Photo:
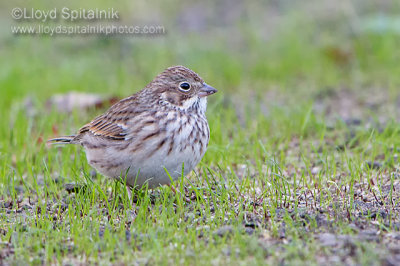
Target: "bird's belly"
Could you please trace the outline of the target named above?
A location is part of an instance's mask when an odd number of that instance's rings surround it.
[[[186,176],[200,161],[204,154],[199,153],[200,149],[199,144],[195,144],[194,147],[188,147],[182,150],[176,149],[169,153],[167,149],[162,149],[154,153],[154,155],[144,161],[132,158],[127,179],[127,183],[132,186],[142,186],[147,182],[150,189],[162,185],[169,184],[171,180],[175,180],[182,176]],[[197,153],[193,152],[194,149]]]
[[[198,142],[185,147],[179,143],[175,143],[175,148],[170,152],[168,145],[157,150],[148,157],[147,149],[143,149],[143,151],[132,153],[128,151],[120,151],[111,146],[105,151],[86,149],[87,158],[89,163],[97,170],[104,175],[112,178],[126,180],[127,184],[134,187],[137,186],[142,187],[146,182],[149,188],[153,188],[162,185],[169,184],[171,180],[175,180],[182,176],[186,176],[200,161],[204,154],[208,141],[203,143]]]

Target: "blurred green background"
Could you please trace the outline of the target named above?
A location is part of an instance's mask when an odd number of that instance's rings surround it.
[[[234,104],[246,105],[247,101],[266,100],[270,104],[280,104],[273,97],[283,97],[282,103],[314,100],[315,94],[344,89],[352,90],[361,88],[397,97],[400,83],[399,46],[400,22],[400,5],[398,1],[340,1],[205,1],[200,3],[196,1],[121,1],[110,3],[103,1],[69,1],[63,4],[46,1],[17,1],[1,3],[0,66],[0,86],[3,96],[0,101],[2,113],[15,102],[22,100],[27,95],[33,95],[37,104],[43,103],[51,94],[74,90],[79,91],[102,93],[124,97],[140,89],[158,73],[168,66],[182,64],[197,71],[206,81],[220,90],[219,98],[234,99]],[[119,11],[121,20],[116,22],[125,25],[162,25],[167,33],[154,36],[137,35],[95,36],[24,36],[11,34],[10,27],[17,25],[38,25],[37,21],[26,21],[22,23],[11,18],[11,11],[13,7],[44,9],[68,7],[72,9],[87,8],[107,9],[112,7]]]

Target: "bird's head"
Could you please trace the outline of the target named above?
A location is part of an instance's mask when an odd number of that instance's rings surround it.
[[[169,104],[183,110],[188,110],[191,108],[200,108],[205,110],[208,96],[217,92],[217,90],[205,83],[201,77],[193,71],[183,66],[174,66],[168,68],[158,75],[146,88],[153,90],[159,97],[162,102]]]

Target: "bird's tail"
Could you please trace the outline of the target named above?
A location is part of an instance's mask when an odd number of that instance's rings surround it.
[[[51,139],[47,140],[47,142],[45,142],[49,145],[58,144],[74,144],[73,140],[74,140],[76,136],[74,135],[70,135],[72,136],[64,136]]]

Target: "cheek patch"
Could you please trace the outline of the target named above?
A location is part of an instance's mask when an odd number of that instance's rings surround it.
[[[162,98],[168,102],[174,105],[178,105],[179,103],[179,99],[178,95],[177,95],[174,93],[169,92],[165,92],[162,94]]]

